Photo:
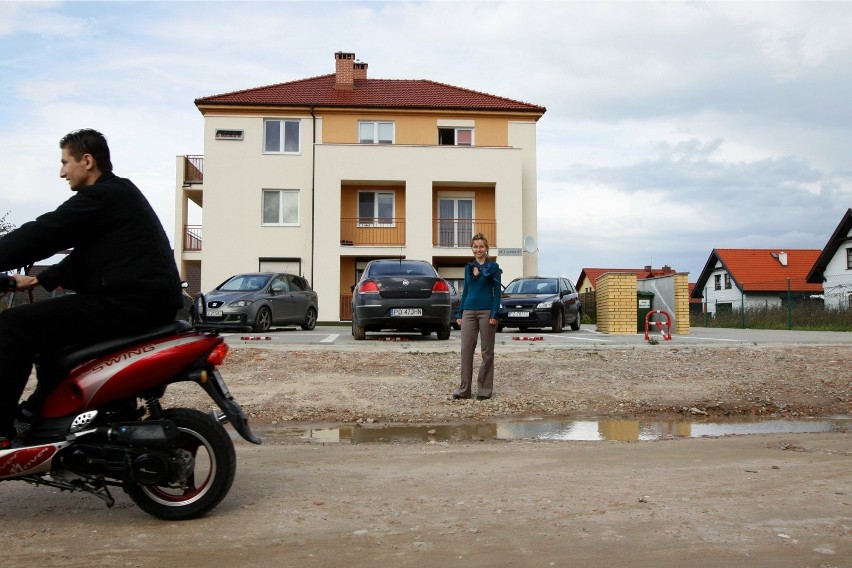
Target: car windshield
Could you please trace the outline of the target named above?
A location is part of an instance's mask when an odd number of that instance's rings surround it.
[[[271,277],[268,275],[237,275],[227,281],[219,287],[219,291],[258,291],[265,287]]]
[[[368,276],[372,278],[384,276],[437,276],[434,270],[428,263],[407,261],[401,261],[399,262],[384,262],[371,265]]]
[[[551,295],[557,293],[557,284],[555,279],[524,279],[514,281],[508,285],[504,293],[509,294],[546,294]]]

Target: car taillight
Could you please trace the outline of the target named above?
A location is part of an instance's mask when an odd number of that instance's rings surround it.
[[[358,292],[364,294],[380,293],[380,291],[376,283],[376,282],[368,280],[360,284],[358,288]]]
[[[437,280],[433,286],[432,293],[439,292],[449,293],[449,287],[446,281],[442,280]]]
[[[210,353],[207,357],[207,362],[214,366],[218,366],[222,364],[227,354],[229,349],[228,345],[223,342],[217,345]]]

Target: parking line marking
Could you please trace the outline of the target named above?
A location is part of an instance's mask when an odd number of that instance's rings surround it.
[[[320,343],[334,343],[340,336],[340,334],[330,334],[332,335],[327,335],[325,338],[320,341]]]

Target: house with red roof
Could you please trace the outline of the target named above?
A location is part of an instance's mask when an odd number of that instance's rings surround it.
[[[824,290],[824,301],[826,307],[836,309],[845,309],[852,308],[852,207],[846,211],[841,220],[806,277],[807,282],[822,285]]]
[[[307,277],[319,296],[320,321],[349,320],[349,294],[365,265],[372,259],[405,257],[430,261],[444,278],[458,283],[463,277],[463,266],[471,259],[470,239],[477,232],[485,233],[506,280],[539,272],[536,254],[527,252],[524,243],[537,241],[536,125],[547,109],[542,106],[425,79],[376,79],[368,76],[368,64],[355,59],[355,53],[334,53],[334,73],[199,98],[194,102],[204,118],[204,155],[177,157],[175,257],[182,276],[200,274],[201,288],[208,291],[235,273],[263,270],[287,271]],[[419,73],[414,60],[411,73]]]
[[[710,313],[739,310],[742,306],[748,307],[780,306],[788,297],[792,300],[806,299],[823,293],[822,283],[811,283],[806,280],[808,273],[820,254],[820,250],[802,249],[714,249],[700,275],[692,292],[692,298],[702,299],[706,311]]]

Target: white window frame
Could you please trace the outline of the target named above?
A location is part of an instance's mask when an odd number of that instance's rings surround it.
[[[263,154],[288,154],[293,155],[301,153],[301,120],[297,119],[290,119],[277,118],[273,119],[264,119],[263,138]],[[279,131],[278,150],[270,150],[267,146],[267,125],[274,122],[279,124]],[[286,136],[288,123],[297,125],[297,131],[296,150],[286,150],[287,144],[287,138]]]
[[[300,226],[300,191],[296,189],[275,189],[265,188],[262,190],[261,211],[261,226]],[[276,193],[279,195],[278,204],[278,222],[266,222],[266,197],[267,193]],[[285,203],[284,195],[295,195],[295,221],[289,221],[284,219],[284,213],[287,208],[283,206]]]
[[[732,287],[732,281],[731,277],[729,273],[725,273],[724,276],[724,288],[727,289],[731,289]]]
[[[395,123],[392,121],[386,121],[377,120],[373,121],[358,121],[358,141],[362,144],[395,144]],[[390,140],[379,139],[379,136],[380,125],[390,125],[391,129],[391,135]],[[370,139],[364,138],[362,136],[362,127],[367,127],[372,126],[372,135]]]
[[[439,246],[459,247],[462,248],[469,246],[474,231],[476,216],[476,206],[475,193],[461,192],[438,192],[438,209],[437,213],[439,240]],[[460,226],[462,218],[458,217],[459,201],[470,201],[471,205],[471,216],[469,225],[470,233]],[[453,201],[454,216],[449,218],[444,218],[441,214],[441,208],[440,206],[442,201]],[[450,241],[445,241],[443,231],[448,228],[443,223],[448,219],[453,219],[453,225],[450,229],[452,232]],[[463,235],[465,238],[458,238]]]
[[[395,221],[396,217],[395,213],[396,201],[394,191],[368,190],[359,190],[358,192],[356,208],[357,208],[358,227],[395,227]],[[379,215],[379,195],[391,195],[391,223],[381,223],[379,220],[387,217]],[[369,217],[361,215],[361,194],[371,194],[374,196],[373,205],[373,214],[370,222],[364,222],[361,220]]]
[[[441,144],[440,130],[453,130],[453,145],[458,146],[475,146],[475,133],[473,127],[461,127],[439,126],[438,129],[438,145],[450,145],[448,144]],[[470,144],[459,144],[459,131],[470,131]]]

